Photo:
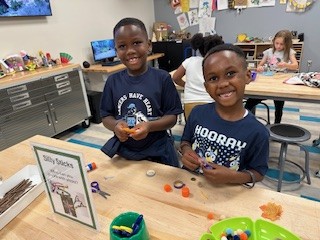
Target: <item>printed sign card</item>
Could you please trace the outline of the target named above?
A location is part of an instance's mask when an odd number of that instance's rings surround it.
[[[98,228],[96,213],[93,203],[90,184],[88,182],[83,159],[81,154],[36,143],[32,143],[32,145],[41,175],[42,179],[45,184],[46,192],[54,213],[56,213],[97,230]]]

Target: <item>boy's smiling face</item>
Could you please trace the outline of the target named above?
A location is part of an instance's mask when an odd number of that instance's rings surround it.
[[[142,29],[135,25],[126,25],[121,27],[116,31],[115,36],[115,45],[118,56],[121,61],[128,69],[129,74],[133,76],[141,75],[143,73],[147,70],[147,60],[148,52],[151,51],[151,45],[148,39],[147,33],[142,30]]]
[[[239,57],[235,52],[227,50],[223,50],[212,54],[206,58],[203,68],[205,83],[204,83],[206,90],[209,94],[215,101],[218,108],[230,108],[243,106],[243,101],[245,85],[251,82],[251,74],[249,70],[247,70],[245,60]]]

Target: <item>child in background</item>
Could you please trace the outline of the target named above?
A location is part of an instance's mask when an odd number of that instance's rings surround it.
[[[147,61],[148,54],[151,50],[151,44],[149,40],[145,26],[140,20],[133,18],[124,18],[118,22],[114,28],[113,32],[117,54],[121,61],[127,68],[108,77],[104,89],[101,101],[100,109],[103,125],[116,134],[100,149],[110,157],[112,157],[116,154],[129,160],[148,160],[173,166],[179,166],[176,151],[174,147],[173,140],[168,134],[167,130],[174,126],[177,120],[177,116],[183,112],[179,96],[171,78],[168,72],[148,66]]]
[[[244,184],[252,183],[250,187],[253,187],[254,183],[262,180],[268,168],[267,164],[269,151],[269,131],[255,117],[255,116],[243,107],[243,99],[246,84],[250,83],[251,79],[251,72],[247,68],[247,64],[245,55],[239,47],[231,44],[223,44],[215,47],[210,50],[204,58],[203,63],[204,83],[206,90],[215,102],[197,106],[192,111],[186,124],[181,141],[182,162],[185,168],[193,171],[201,167],[204,175],[211,182],[217,184],[233,183]]]
[[[296,52],[292,48],[292,36],[290,31],[286,30],[282,30],[277,32],[272,42],[274,47],[268,49],[263,52],[263,57],[260,63],[258,64],[257,71],[261,72],[265,71],[265,63],[267,66],[271,71],[285,71],[289,70],[294,71],[298,70],[298,62],[295,56]],[[275,119],[274,123],[280,123],[282,117],[283,111],[284,101],[274,100],[275,110]],[[256,99],[250,98],[246,101],[245,108],[252,111],[256,105],[264,99]]]
[[[202,69],[202,64],[203,58],[208,51],[213,47],[220,44],[224,43],[221,36],[217,35],[203,37],[202,33],[198,33],[193,36],[191,40],[191,45],[194,50],[199,50],[201,56],[193,56],[186,59],[178,68],[173,75],[173,79],[176,84],[184,88],[184,114],[186,121],[194,105],[195,106],[201,104],[209,103],[213,101],[212,99],[206,91],[204,87],[204,81]],[[182,80],[182,76],[186,76],[186,81]]]

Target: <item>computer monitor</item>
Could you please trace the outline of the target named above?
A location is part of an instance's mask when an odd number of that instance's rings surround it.
[[[91,41],[91,45],[93,53],[93,57],[95,62],[100,62],[113,61],[114,57],[116,57],[116,53],[114,41],[113,39],[107,39],[103,40],[99,40]]]

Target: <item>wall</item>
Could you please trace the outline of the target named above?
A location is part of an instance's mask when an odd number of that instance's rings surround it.
[[[303,71],[307,71],[307,60],[312,60],[312,65],[309,71],[320,71],[320,53],[319,49],[320,35],[319,27],[317,25],[320,5],[319,1],[314,1],[312,6],[304,13],[285,13],[286,5],[279,5],[279,1],[276,0],[276,6],[274,7],[253,8],[245,9],[238,15],[235,10],[229,10],[215,11],[212,16],[216,17],[216,30],[218,34],[223,36],[225,42],[235,43],[238,32],[239,33],[245,33],[250,36],[266,38],[275,34],[278,30],[282,29],[295,30],[299,33],[304,33],[304,49],[301,70]],[[179,30],[179,26],[176,19],[176,16],[170,7],[167,0],[154,0],[155,16],[156,21],[163,21],[172,25],[175,30]],[[192,26],[186,30],[193,34],[198,32],[198,26]]]
[[[154,22],[153,1],[147,0],[74,0],[61,1],[51,0],[52,16],[44,17],[0,18],[0,35],[1,39],[0,50],[0,58],[4,58],[9,55],[19,53],[21,49],[26,51],[33,56],[38,55],[38,51],[41,50],[45,53],[49,51],[53,58],[59,57],[59,52],[66,52],[73,56],[72,62],[77,63],[81,63],[85,60],[93,61],[91,52],[90,41],[108,38],[112,38],[112,31],[115,24],[123,17],[136,17],[142,20],[150,33]],[[150,8],[150,12],[145,10]]]

